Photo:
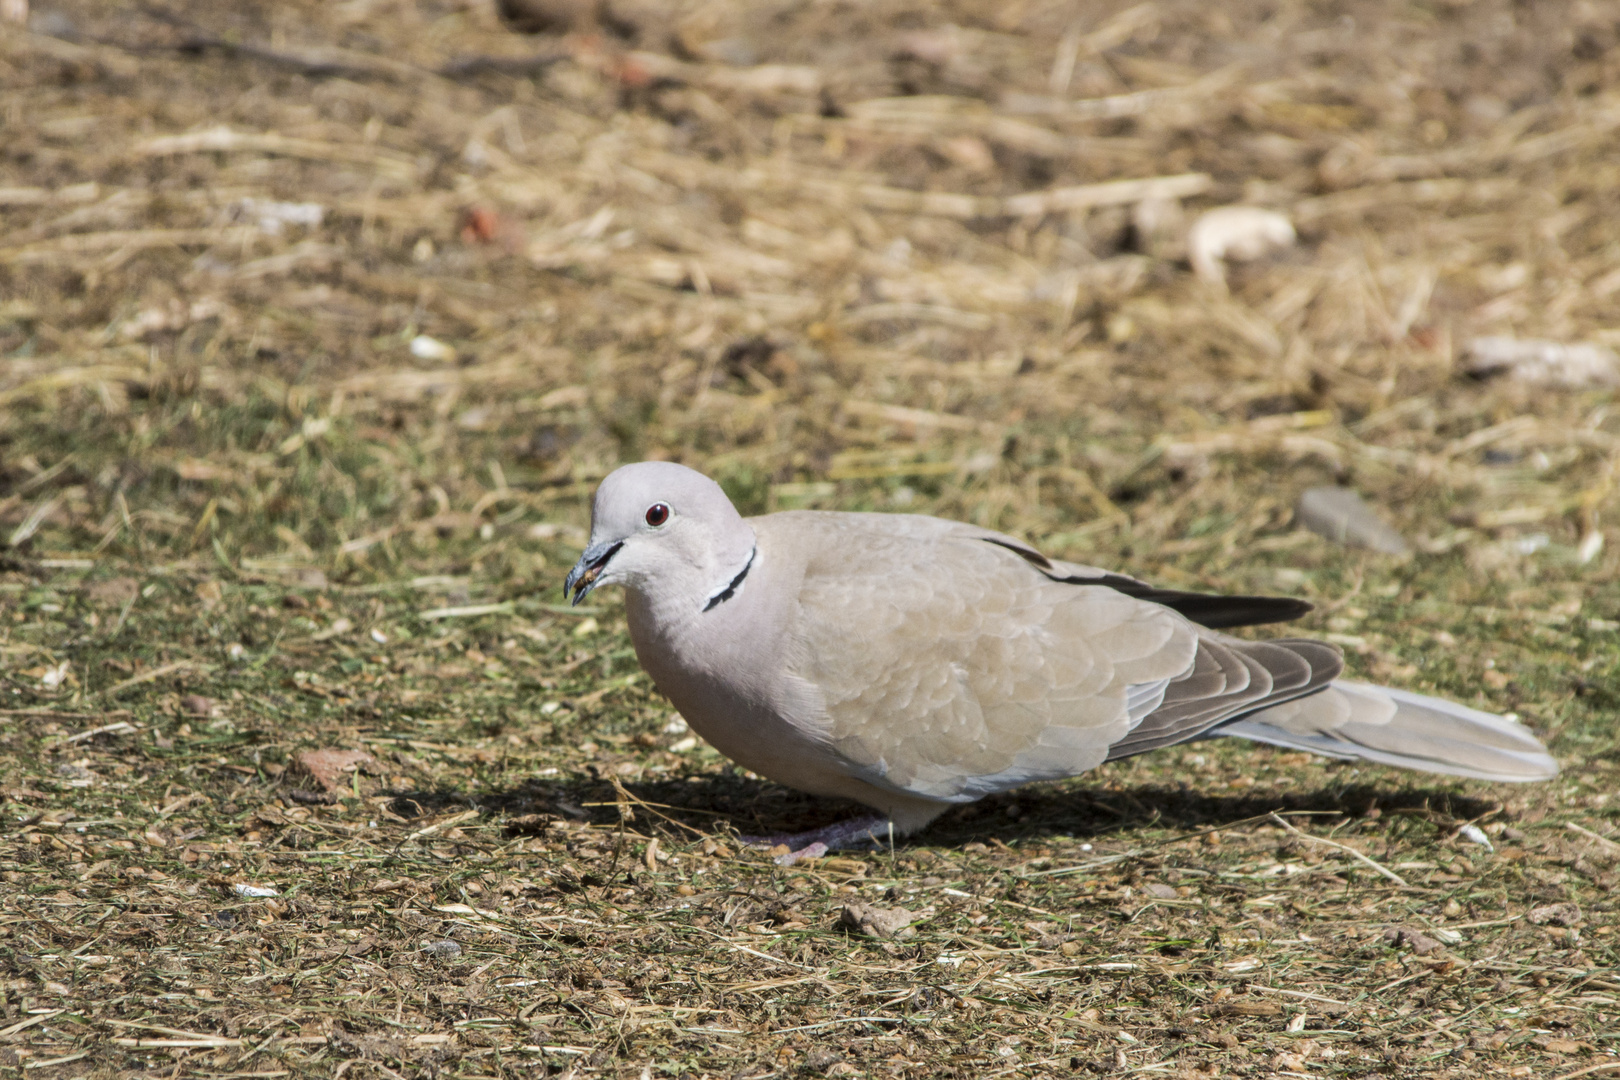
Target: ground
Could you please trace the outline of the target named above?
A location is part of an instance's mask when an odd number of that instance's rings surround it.
[[[1620,345],[1620,5],[1609,3],[955,3],[506,3],[535,34],[518,33],[484,0],[125,4],[35,0],[28,27],[0,25],[0,1073],[17,1077],[359,1077],[1600,1076],[1620,1072],[1615,900],[1620,835],[1615,485],[1620,446],[1612,389],[1468,375],[1469,342],[1484,334]],[[564,609],[560,581],[582,546],[593,484],[619,461],[672,457],[713,473],[747,512],[800,506],[942,513],[1027,536],[1047,551],[1187,588],[1301,595],[1318,606],[1296,629],[1341,644],[1354,674],[1522,716],[1565,764],[1558,781],[1518,789],[1355,766],[1220,741],[1158,753],[955,810],[918,838],[783,869],[736,834],[815,826],[849,814],[737,771],[693,737],[638,672],[616,593]],[[1234,202],[1285,213],[1298,242],[1199,276],[1184,245],[1187,221]],[[1413,545],[1404,557],[1339,545],[1295,523],[1299,493],[1322,483],[1351,486]]]

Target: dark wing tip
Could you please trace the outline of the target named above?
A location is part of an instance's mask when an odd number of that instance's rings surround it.
[[[1182,592],[1163,599],[1151,594],[1142,598],[1169,606],[1193,621],[1212,629],[1217,629],[1287,622],[1299,619],[1313,610],[1314,606],[1309,602],[1293,598],[1257,596],[1225,596]]]
[[[1130,596],[1169,607],[1194,622],[1212,629],[1220,629],[1285,622],[1300,618],[1315,608],[1311,603],[1297,598],[1257,596],[1231,596],[1160,589],[1126,576],[1110,574],[1097,578],[1074,578],[1064,579],[1073,583],[1105,586]]]
[[[1220,629],[1294,621],[1313,610],[1313,604],[1296,598],[1256,596],[1230,596],[1161,589],[1125,575],[1105,574],[1096,577],[1066,577],[1054,579],[1073,584],[1105,586],[1127,595],[1171,608],[1190,620],[1211,629]],[[1050,572],[1056,569],[1046,557],[1032,548],[1012,543],[998,537],[986,536],[979,538],[1015,553],[1040,569]]]
[[[1052,570],[1053,566],[1049,559],[1038,551],[1028,546],[1011,543],[999,537],[987,536],[980,539],[1010,551],[1043,570]]]

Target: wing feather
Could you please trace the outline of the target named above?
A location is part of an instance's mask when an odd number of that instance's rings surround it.
[[[1265,642],[1245,642],[1209,630],[1200,634],[1198,657],[1187,677],[1170,684],[1160,707],[1142,719],[1108,754],[1112,760],[1195,739],[1254,710],[1271,707],[1288,710],[1295,699],[1323,690],[1342,669],[1342,660],[1336,649],[1316,642],[1289,640]]]
[[[835,529],[835,535],[816,538],[799,593],[791,674],[815,685],[825,703],[825,738],[856,776],[881,786],[944,801],[966,801],[1034,779],[1073,775],[1098,765],[1131,724],[1130,687],[1172,681],[1190,666],[1198,647],[1196,628],[1168,609],[1106,589],[1076,589],[1036,571],[1018,555],[973,537],[896,535],[868,530],[839,537],[840,515],[817,516],[807,527]]]

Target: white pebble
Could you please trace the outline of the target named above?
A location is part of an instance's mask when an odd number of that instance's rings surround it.
[[[422,360],[445,362],[452,361],[456,358],[456,352],[454,348],[445,343],[426,335],[418,335],[410,341],[409,350],[412,356]]]
[[[1296,233],[1289,219],[1281,213],[1253,206],[1227,206],[1211,210],[1200,216],[1189,231],[1187,241],[1189,260],[1200,279],[1225,289],[1225,261],[1252,261],[1274,250],[1292,246],[1296,240]]]
[[[1477,338],[1470,342],[1466,352],[1465,365],[1468,371],[1477,376],[1503,374],[1517,381],[1550,388],[1579,389],[1620,385],[1620,360],[1612,350],[1601,345],[1582,343],[1569,344],[1546,340],[1492,336]]]

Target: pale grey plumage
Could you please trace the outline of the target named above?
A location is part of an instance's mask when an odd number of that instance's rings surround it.
[[[1538,780],[1555,775],[1558,766],[1526,729],[1510,721],[1426,696],[1338,680],[1342,658],[1331,645],[1302,640],[1245,641],[1210,628],[1292,618],[1306,609],[1295,602],[1243,596],[1230,600],[1163,590],[1100,569],[1048,560],[1015,538],[967,525],[918,515],[789,512],[743,519],[712,481],[680,465],[644,462],[614,471],[596,493],[590,546],[567,580],[577,598],[605,583],[625,586],[631,634],[640,662],[698,733],[742,765],[799,790],[861,801],[887,814],[901,832],[919,828],[946,808],[1027,782],[1076,775],[1109,760],[1195,738],[1231,735],[1327,754],[1491,780]]]

